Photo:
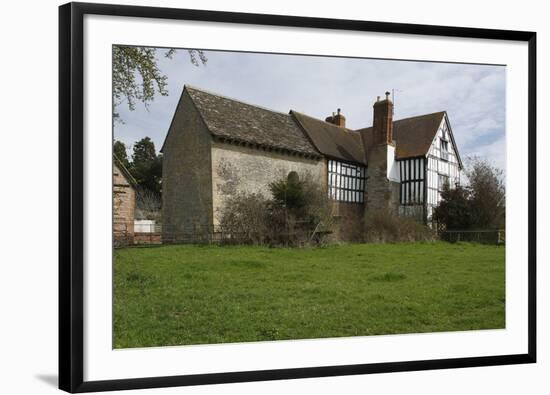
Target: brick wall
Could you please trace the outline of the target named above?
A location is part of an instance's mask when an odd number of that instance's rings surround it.
[[[386,92],[386,100],[378,101],[373,105],[373,132],[374,144],[391,144],[393,140],[393,104],[389,98],[389,92]]]
[[[134,235],[134,244],[161,244],[162,242],[162,237],[161,233],[145,232],[135,232]]]
[[[116,164],[113,164],[113,235],[115,240],[115,244],[120,245],[124,245],[133,244],[134,232],[135,200],[135,191]]]

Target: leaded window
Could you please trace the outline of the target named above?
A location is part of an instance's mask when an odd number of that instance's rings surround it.
[[[441,139],[441,158],[444,160],[448,160],[449,155],[448,146],[448,141]]]
[[[439,174],[438,179],[438,189],[439,191],[443,191],[445,187],[445,186],[449,186],[449,178],[447,175]]]
[[[448,132],[446,126],[445,126],[442,131],[442,136],[440,140],[441,156],[442,160],[448,160],[449,155],[449,151],[448,146],[449,148],[448,139]]]
[[[366,171],[365,167],[329,159],[328,164],[328,177],[329,197],[334,200],[355,203],[363,203],[364,201]]]

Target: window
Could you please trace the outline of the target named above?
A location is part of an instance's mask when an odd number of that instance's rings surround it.
[[[364,198],[366,171],[365,167],[332,160],[328,160],[328,177],[329,197],[333,200],[356,203],[364,203]]]
[[[424,182],[425,174],[425,158],[414,158],[412,159],[408,159],[400,160],[396,162],[399,166],[400,180],[400,205],[418,205],[424,203],[424,190],[425,186]]]
[[[443,139],[440,140],[441,144],[441,158],[444,160],[448,160],[449,153],[448,150],[448,141]]]
[[[287,180],[289,183],[293,183],[297,184],[299,181],[299,176],[297,172],[295,171],[290,171],[287,176]]]
[[[439,191],[443,191],[445,185],[449,186],[449,178],[447,175],[439,174],[438,179],[438,189]]]
[[[448,160],[449,156],[448,145],[449,145],[448,140],[448,131],[446,126],[444,126],[442,130],[441,138],[440,139],[440,143],[441,159],[446,160]]]

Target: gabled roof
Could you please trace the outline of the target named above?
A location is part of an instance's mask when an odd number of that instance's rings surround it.
[[[326,156],[350,162],[366,164],[366,158],[361,137],[359,133],[350,129],[340,127],[325,121],[320,120],[292,110],[291,109],[290,113],[306,133],[319,152]]]
[[[393,138],[396,144],[396,158],[401,159],[427,155],[433,140],[442,121],[445,115],[444,111],[398,120],[393,122]],[[367,141],[367,148],[370,144],[372,133],[372,127],[357,130],[363,132]]]
[[[372,127],[356,130],[342,128],[328,122],[291,110],[289,114],[281,113],[186,85],[182,94],[188,93],[204,123],[214,137],[224,141],[242,143],[314,157],[324,156],[358,164],[367,164],[368,149],[372,144]],[[396,160],[427,155],[433,140],[442,121],[446,116],[446,111],[434,113],[393,121],[393,138],[396,143]],[[456,146],[450,125],[448,124],[454,147]],[[460,158],[457,151],[457,157],[461,166]]]
[[[289,114],[277,112],[195,88],[186,85],[184,89],[190,96],[210,132],[216,137],[233,141],[249,143],[269,148],[280,149],[296,153],[320,157],[319,153],[294,121]]]
[[[113,153],[113,160],[114,164],[118,167],[124,177],[132,187],[137,188],[138,184],[135,178],[134,178],[126,167],[116,154]]]

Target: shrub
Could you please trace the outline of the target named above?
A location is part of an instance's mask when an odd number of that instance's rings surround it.
[[[300,180],[297,172],[291,171],[286,178],[282,178],[273,182],[269,186],[269,188],[273,197],[273,203],[278,206],[286,208],[296,214],[306,205],[306,197],[304,189],[304,182]]]
[[[270,239],[271,233],[268,211],[269,201],[260,194],[250,193],[238,193],[228,198],[223,209],[220,211],[220,229],[222,233],[222,241],[231,243],[246,244],[265,244]]]
[[[503,172],[486,161],[472,156],[468,160],[465,174],[469,185],[463,186],[457,185],[453,187],[446,186],[441,194],[441,200],[435,210],[432,218],[442,229],[453,230],[480,229],[488,229],[503,228],[505,224],[505,192]]]
[[[304,216],[306,220],[320,230],[331,232],[334,226],[334,218],[333,205],[330,200],[326,191],[319,183],[314,180],[310,173],[307,173],[303,179],[304,203]]]
[[[474,217],[474,211],[471,202],[471,193],[470,189],[457,185],[451,189],[448,185],[445,185],[441,194],[441,200],[434,210],[432,218],[441,227],[447,229],[468,229],[473,227],[475,222]]]
[[[427,241],[431,241],[435,240],[435,234],[431,229],[424,225],[417,222],[412,219],[398,216],[386,210],[381,210],[368,213],[365,220],[365,229],[364,238],[366,242],[384,243],[393,242],[404,242]]]
[[[136,191],[136,209],[135,218],[139,220],[154,220],[157,222],[161,222],[161,198],[159,194],[146,188],[140,187]]]
[[[332,229],[333,224],[332,207],[323,188],[308,174],[301,178],[293,171],[287,177],[283,177],[268,185],[272,194],[271,200],[257,193],[235,193],[227,199],[224,206],[220,211],[220,227],[223,242],[251,244],[258,244],[294,246],[325,242]]]
[[[332,231],[334,223],[331,205],[326,192],[319,183],[307,172],[301,179],[296,172],[290,172],[288,177],[280,179],[270,184],[270,188],[273,198],[270,209],[270,215],[272,226],[274,232],[272,241],[277,244],[292,245],[302,245],[314,243],[318,244],[326,241],[327,237]]]

